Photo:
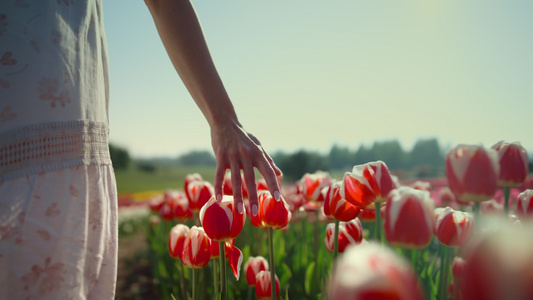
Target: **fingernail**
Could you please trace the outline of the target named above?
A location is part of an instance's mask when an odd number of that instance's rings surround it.
[[[243,206],[242,202],[239,202],[237,205],[237,207],[239,214],[242,214],[243,212]]]
[[[275,191],[274,194],[274,198],[276,201],[280,201],[280,193],[277,191]]]
[[[222,198],[221,194],[217,194],[216,198],[218,199],[216,200],[220,202],[222,199]]]
[[[253,204],[252,207],[252,212],[253,216],[256,216],[257,215],[257,211],[258,209],[256,204]]]

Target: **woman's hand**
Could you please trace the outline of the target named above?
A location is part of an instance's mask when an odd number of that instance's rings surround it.
[[[254,168],[257,168],[265,180],[271,193],[278,202],[280,198],[280,186],[279,188],[277,177],[282,175],[281,171],[262,147],[258,139],[243,129],[242,125],[235,121],[231,121],[226,124],[212,126],[211,131],[212,145],[216,157],[217,163],[215,178],[215,195],[219,201],[222,196],[222,186],[225,173],[227,169],[231,169],[231,180],[233,187],[234,199],[239,212],[243,211],[242,183],[243,178],[248,189],[248,195],[253,216],[256,216],[258,209],[258,200],[255,177]],[[243,170],[243,176],[241,179],[241,174],[240,170]]]

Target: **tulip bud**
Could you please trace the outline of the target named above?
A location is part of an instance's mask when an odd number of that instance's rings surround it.
[[[433,237],[434,223],[434,207],[433,202],[429,196],[429,192],[407,187],[401,187],[390,192],[386,210],[385,209],[384,227],[386,239],[392,245],[402,248],[416,249],[425,248],[429,243]]]
[[[200,211],[199,217],[206,233],[212,241],[227,241],[236,238],[242,230],[246,217],[246,213],[244,209],[242,214],[238,213],[234,203],[233,196],[229,196],[225,195],[220,202],[216,200],[214,196],[204,205]]]
[[[271,271],[260,271],[256,276],[256,283],[255,287],[256,289],[256,295],[259,300],[266,300],[271,299]],[[276,274],[275,276],[275,284],[276,294],[275,298],[279,297],[280,285],[279,280]]]
[[[518,200],[517,205],[517,213],[521,218],[532,217],[533,217],[533,189],[528,189],[518,195],[517,200]]]
[[[527,176],[529,167],[529,159],[526,150],[518,142],[508,143],[501,141],[491,147],[496,150],[498,155],[498,160],[500,169],[498,179],[498,185],[504,187],[518,187],[524,182]]]
[[[202,227],[193,226],[189,231],[185,240],[183,248],[182,260],[185,266],[196,269],[205,267],[208,263],[210,259],[210,250],[211,242],[209,238],[205,233]]]
[[[374,162],[367,163],[373,169],[375,176],[379,189],[379,195],[376,201],[381,202],[385,202],[390,191],[394,189],[399,187],[392,177],[388,168],[386,164],[382,161],[378,161]]]
[[[477,202],[488,200],[492,198],[497,189],[497,182],[499,171],[499,167],[496,150],[490,149],[486,149],[481,146],[467,145],[459,145],[447,153],[445,166],[449,187],[459,200],[466,202],[472,201]]]
[[[275,229],[280,229],[284,227],[288,224],[290,220],[292,215],[289,209],[288,205],[282,196],[279,201],[276,201],[268,191],[259,191],[258,195],[259,209],[258,214],[255,216],[252,215],[252,224],[258,228],[271,227]]]
[[[366,164],[362,165],[355,165],[351,173],[349,172],[345,173],[341,189],[341,197],[362,210],[374,202],[381,194],[378,184],[375,177],[375,173],[370,165]]]
[[[348,222],[339,222],[338,243],[338,252],[340,253],[344,252],[346,248],[350,245],[356,245],[360,244],[363,238],[363,229],[358,217]],[[331,223],[327,225],[326,237],[325,240],[325,245],[328,251],[334,251],[334,234],[335,224]]]
[[[477,300],[497,300],[502,299],[525,300],[533,299],[533,229],[529,223],[523,228],[511,225],[506,220],[493,226],[496,230],[481,234],[476,239],[476,243],[466,249],[466,263],[463,273],[462,299]]]
[[[329,186],[331,182],[331,178],[329,173],[318,171],[312,174],[306,173],[302,178],[300,182],[301,187],[303,195],[305,196],[308,201],[319,202],[323,201],[321,193],[322,189]]]
[[[191,197],[191,196],[189,193],[188,185],[192,182],[195,181],[203,181],[203,179],[201,175],[197,173],[193,173],[195,174],[189,174],[185,177],[184,186],[184,191],[188,200],[190,201]]]
[[[416,276],[409,263],[389,248],[371,242],[355,247],[348,247],[344,253],[336,260],[328,291],[328,299],[378,299],[421,300],[425,298]]]
[[[247,285],[255,287],[256,285],[256,275],[261,271],[268,271],[269,267],[268,263],[264,257],[258,256],[256,257],[250,256],[244,266],[244,269],[246,277]]]
[[[332,215],[334,219],[345,222],[352,220],[357,217],[361,210],[361,209],[350,203],[341,197],[340,191],[341,191],[342,182],[338,181],[335,181],[331,183],[330,187],[326,196],[327,201],[324,201],[324,212],[326,212],[326,204],[328,207],[327,211]]]
[[[173,216],[179,219],[189,219],[193,217],[193,213],[189,206],[189,200],[183,197],[174,200],[172,205],[173,209]]]
[[[190,182],[187,187],[188,191],[186,194],[189,195],[189,206],[191,210],[195,211],[199,211],[207,202],[214,194],[214,188],[209,182],[196,180]]]
[[[176,224],[171,230],[169,236],[169,252],[172,257],[176,258],[181,260],[182,258],[183,249],[186,238],[189,232],[189,228],[185,225],[181,224]]]
[[[473,219],[469,214],[461,211],[456,211],[447,206],[439,215],[436,224],[436,235],[439,241],[443,244],[450,247],[462,247],[470,236],[473,226]]]

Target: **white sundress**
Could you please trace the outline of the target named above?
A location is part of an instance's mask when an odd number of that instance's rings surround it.
[[[117,208],[115,180],[108,149],[108,72],[106,42],[103,24],[102,5],[100,0],[0,0],[0,299],[114,299],[117,264]]]

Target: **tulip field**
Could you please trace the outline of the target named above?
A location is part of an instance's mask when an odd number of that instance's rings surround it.
[[[189,174],[179,188],[150,196],[143,218],[150,220],[142,225],[146,227],[153,281],[162,299],[522,299],[533,299],[533,177],[528,175],[529,159],[525,150],[519,143],[500,142],[490,148],[476,145],[458,145],[447,153],[445,163],[446,177],[422,180],[399,181],[389,170],[385,162],[377,161],[355,166],[340,178],[333,178],[329,173],[320,171],[306,174],[296,182],[285,182],[280,178],[281,194],[272,195],[263,179],[257,179],[258,206],[251,207],[247,197],[250,187],[243,186],[244,207],[234,203],[230,173],[226,174],[223,186],[224,195],[214,195],[213,185],[196,173]]]

